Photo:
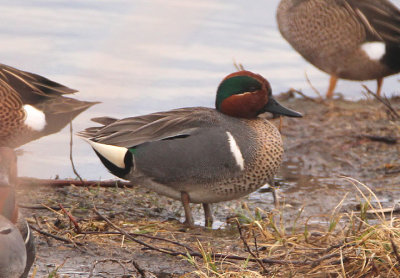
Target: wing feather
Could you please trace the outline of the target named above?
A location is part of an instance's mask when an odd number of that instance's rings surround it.
[[[373,41],[383,41],[387,43],[396,44],[396,45],[400,44],[400,10],[388,0],[344,0],[345,6],[355,14],[365,27],[368,32],[368,40]]]
[[[133,147],[144,143],[184,136],[189,136],[200,127],[210,126],[214,122],[218,120],[217,113],[214,109],[198,107],[192,108],[185,108],[173,110],[165,112],[159,112],[142,116],[132,117],[114,121],[107,125],[98,127],[91,127],[78,134],[97,142],[125,147]]]
[[[0,81],[2,84],[6,84],[14,90],[19,96],[24,104],[36,104],[42,102],[44,98],[59,96],[66,94],[71,94],[77,92],[76,90],[67,87],[63,85],[36,74],[23,71],[17,69],[0,63]]]

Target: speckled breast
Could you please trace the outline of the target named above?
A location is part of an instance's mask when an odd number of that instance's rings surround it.
[[[253,135],[249,139],[251,153],[244,155],[245,159],[244,164],[244,170],[237,176],[215,183],[210,189],[214,194],[207,194],[208,198],[205,202],[217,202],[235,199],[246,195],[256,190],[267,183],[270,182],[278,170],[282,161],[283,149],[281,136],[276,127],[267,120],[259,118],[255,120],[248,120],[248,125],[253,131]]]

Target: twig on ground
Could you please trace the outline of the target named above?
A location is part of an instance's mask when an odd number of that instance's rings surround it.
[[[43,229],[42,228],[41,224],[36,214],[33,214],[33,216],[35,220],[36,224],[37,224],[39,229]],[[53,246],[52,245],[48,237],[45,237],[45,239],[49,247]]]
[[[278,129],[280,133],[282,133],[283,125],[283,119],[282,118],[284,117],[280,116],[279,117],[279,124]]]
[[[77,245],[82,246],[85,244],[78,242],[73,242],[72,240],[58,236],[52,234],[44,231],[34,226],[30,225],[29,226],[30,228],[35,231],[45,236],[51,237],[57,240],[67,243]]]
[[[394,235],[390,234],[390,239],[393,251],[394,254],[396,258],[399,265],[400,265],[400,256],[399,254],[397,245],[396,245],[393,240],[393,236]]]
[[[45,186],[58,186],[58,187],[74,185],[75,186],[86,186],[84,187],[93,186],[108,187],[131,188],[135,186],[130,183],[119,180],[111,180],[101,181],[89,180],[85,181],[73,180],[46,179],[28,178],[19,178],[19,186],[36,186],[40,185]]]
[[[320,99],[321,102],[325,102],[324,101],[321,94],[320,93],[313,85],[310,80],[308,76],[306,70],[305,73],[305,77],[307,82],[313,91],[317,94]]]
[[[120,265],[124,272],[124,277],[126,274],[126,269],[125,267],[120,260],[110,258],[108,259],[96,260],[93,264],[93,265],[90,271],[88,278],[91,278],[93,275],[94,270],[97,264],[102,263],[109,262],[116,263]]]
[[[342,255],[337,253],[333,253],[331,254],[330,254],[323,256],[320,258],[313,261],[312,261],[311,265],[314,267],[318,265],[325,260],[327,260],[331,258],[338,257],[339,257]]]
[[[257,240],[254,229],[252,229],[252,234],[254,241],[254,246],[256,253],[256,254],[259,259],[259,252],[258,247]]]
[[[146,278],[146,276],[145,272],[139,265],[136,261],[132,259],[132,264],[139,273],[140,274],[142,278]]]
[[[142,241],[137,239],[121,228],[117,226],[104,216],[94,207],[93,210],[97,215],[105,221],[111,226],[115,229],[119,231],[120,233],[124,235],[131,240],[152,250],[171,255],[176,256],[181,255],[185,256],[186,254],[182,252],[173,252],[163,249],[155,247],[146,243]]]
[[[158,248],[137,239],[132,236],[127,232],[121,228],[112,223],[109,219],[104,216],[94,207],[93,210],[99,217],[105,221],[112,227],[117,230],[131,240],[137,243],[146,247],[145,249],[155,251],[173,256],[181,256],[186,257],[189,255],[192,257],[198,257],[203,258],[203,254],[196,252],[183,252],[165,249],[166,248]],[[325,256],[314,261],[308,259],[302,260],[285,260],[271,259],[263,258],[265,259],[260,259],[263,263],[285,265],[311,265],[315,262],[320,262],[331,257],[333,257],[336,255],[328,255],[330,256]],[[213,253],[212,256],[217,259],[232,260],[241,260],[246,261],[257,262],[258,259],[240,256],[223,254],[219,253]]]
[[[75,232],[79,234],[81,233],[81,229],[80,229],[79,225],[76,220],[75,217],[73,217],[71,213],[66,210],[60,202],[59,205],[59,206],[61,209],[68,217],[73,224],[75,228]]]
[[[370,94],[376,99],[380,102],[385,105],[388,110],[394,118],[395,119],[400,119],[400,115],[397,112],[393,107],[390,102],[386,97],[383,98],[379,96],[370,90],[367,86],[363,85],[362,85],[366,91]]]
[[[190,251],[192,251],[194,250],[190,247],[186,245],[179,242],[163,238],[149,235],[144,234],[132,233],[130,231],[129,235],[137,237],[138,236],[139,236],[151,239],[167,242],[178,246],[183,247]],[[88,232],[83,231],[79,234],[90,235],[123,235],[122,233],[118,231],[116,232],[108,231],[104,232],[92,231],[86,231]]]
[[[368,214],[385,213],[395,213],[400,212],[400,207],[395,208],[393,207],[388,207],[390,208],[374,209],[376,208],[369,209],[365,211]]]
[[[72,153],[73,147],[73,133],[72,120],[70,123],[70,154],[69,156],[72,168],[72,169],[74,173],[81,182],[83,183],[83,180],[77,171],[74,164],[73,159],[73,151]]]
[[[370,135],[366,134],[362,134],[362,135],[357,136],[360,137],[366,138],[372,141],[382,142],[388,144],[396,144],[398,140],[396,137],[388,136]]]
[[[334,249],[340,248],[344,249],[345,248],[352,247],[356,245],[355,243],[348,243],[342,242],[331,246],[327,248],[321,252],[320,251],[320,255],[322,253],[327,253]]]
[[[269,272],[264,265],[258,256],[255,255],[251,250],[247,242],[242,233],[242,231],[241,226],[238,219],[236,219],[236,223],[239,233],[239,235],[247,251],[256,261],[263,270],[263,274],[265,274],[269,273]]]
[[[18,207],[20,208],[31,209],[44,210],[48,210],[50,208],[52,210],[60,210],[62,209],[58,206],[46,206],[41,204],[41,205],[23,204],[19,204],[18,202]],[[65,206],[64,207],[65,209],[69,208],[71,207]]]
[[[295,88],[290,88],[288,92],[290,92],[298,94],[304,98],[315,103],[326,105],[329,105],[321,98],[322,99],[317,99],[310,97],[306,95],[302,92],[299,90],[293,89]]]

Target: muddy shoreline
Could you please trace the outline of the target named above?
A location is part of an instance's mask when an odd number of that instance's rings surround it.
[[[324,214],[328,215],[342,199],[347,196],[340,209],[344,211],[355,210],[360,202],[356,187],[344,176],[354,178],[370,187],[386,207],[391,207],[400,201],[400,120],[393,117],[384,105],[372,99],[356,101],[336,100],[322,102],[282,95],[279,100],[285,105],[303,113],[304,117],[300,119],[284,118],[281,124],[279,119],[272,120],[277,126],[281,126],[285,149],[284,164],[277,178],[284,216],[290,223],[301,208],[305,208],[302,217],[303,221],[316,214],[315,221],[318,225],[324,222]],[[142,188],[102,188],[94,186],[89,188],[72,186],[58,187],[31,185],[22,187],[18,191],[20,204],[44,204],[48,206],[56,206],[60,203],[67,208],[86,229],[99,231],[106,228],[91,210],[94,205],[114,223],[127,229],[177,240],[195,246],[200,242],[206,246],[211,241],[215,251],[229,253],[244,253],[235,227],[226,223],[227,219],[241,211],[244,202],[251,212],[257,207],[266,212],[274,209],[271,194],[256,192],[245,198],[214,205],[213,211],[218,222],[222,224],[222,229],[211,230],[200,227],[193,230],[184,230],[179,222],[183,219],[183,213],[180,203],[161,196]],[[93,277],[140,277],[136,269],[132,264],[132,258],[151,277],[177,277],[196,270],[187,260],[146,250],[133,242],[122,242],[121,236],[82,236],[73,233],[73,227],[66,216],[59,212],[46,209],[21,209],[32,225],[39,225],[44,230],[83,243],[82,247],[67,244],[36,234],[38,255],[36,262],[37,277],[45,277],[58,267],[57,274],[61,277],[87,277],[92,270]],[[197,224],[203,221],[201,207],[197,206],[194,211]],[[400,97],[390,99],[391,105],[400,112]],[[118,258],[118,262],[110,260]],[[197,277],[193,274],[187,276]]]

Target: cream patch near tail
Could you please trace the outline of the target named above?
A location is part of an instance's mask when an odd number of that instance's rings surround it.
[[[122,169],[126,167],[124,160],[125,160],[125,156],[128,150],[127,148],[111,145],[104,144],[96,142],[91,141],[90,139],[86,139],[88,142],[93,148],[95,150],[99,153],[105,158],[116,166]]]
[[[385,55],[386,51],[386,47],[385,43],[381,42],[368,42],[361,45],[362,50],[367,54],[370,59],[377,61],[379,60]]]
[[[46,123],[45,114],[41,111],[30,105],[27,104],[23,106],[23,107],[25,111],[25,119],[24,124],[36,131],[40,131],[44,129],[46,125]]]

